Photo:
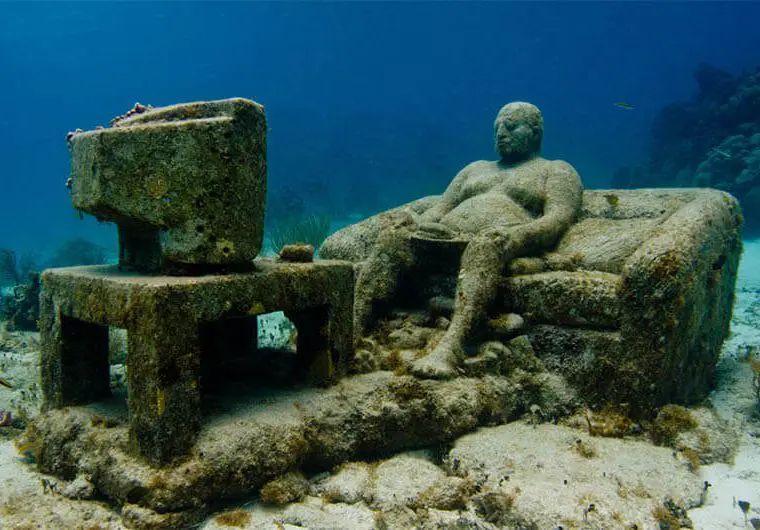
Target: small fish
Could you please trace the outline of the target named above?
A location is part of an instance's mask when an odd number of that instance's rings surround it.
[[[615,102],[614,105],[620,108],[627,110],[634,110],[635,108],[632,104],[625,102],[620,101],[622,102]]]
[[[722,156],[726,159],[731,159],[732,155],[729,153],[716,147],[717,148],[713,148],[713,151],[717,154]]]
[[[1,377],[0,378],[0,386],[4,386],[11,389],[13,388],[13,385],[10,383],[5,379]]]

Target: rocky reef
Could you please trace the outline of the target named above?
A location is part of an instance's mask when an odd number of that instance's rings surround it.
[[[700,64],[693,74],[698,88],[690,101],[671,104],[661,109],[652,126],[646,162],[635,169],[626,168],[619,171],[613,181],[613,186],[634,188],[654,186],[660,187],[687,186],[712,187],[730,192],[740,200],[746,216],[745,235],[750,238],[760,235],[760,188],[760,66],[736,76],[708,64]]]

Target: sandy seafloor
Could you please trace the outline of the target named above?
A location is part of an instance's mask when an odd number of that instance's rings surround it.
[[[687,511],[694,529],[752,528],[736,503],[740,500],[750,502],[749,518],[760,517],[760,422],[750,366],[743,359],[749,346],[760,347],[760,241],[746,242],[738,282],[731,337],[724,346],[716,388],[704,405],[722,418],[740,441],[732,462],[702,465],[695,474],[667,448],[656,447],[643,440],[589,438],[598,455],[591,459],[569,456],[567,449],[581,433],[568,427],[548,424],[534,426],[522,421],[502,426],[484,428],[460,438],[454,446],[460,458],[482,471],[487,476],[498,477],[508,465],[515,491],[520,491],[516,509],[538,516],[545,512],[546,529],[557,528],[564,515],[567,528],[650,528],[656,527],[650,515],[654,500],[663,496],[694,498],[696,489],[706,481],[711,485],[702,505]],[[380,528],[367,504],[388,508],[419,495],[429,484],[446,476],[423,451],[401,454],[381,464],[371,485],[357,486],[344,472],[342,485],[344,497],[354,491],[356,502],[327,503],[320,496],[336,478],[328,474],[312,479],[312,495],[298,503],[276,508],[263,507],[254,499],[236,506],[251,514],[243,528]],[[42,491],[41,475],[19,457],[7,433],[0,438],[0,528],[125,528],[118,514],[102,503],[74,500]],[[14,341],[0,344],[0,373],[17,379],[35,373],[37,340],[33,333],[18,339],[18,351],[11,351]],[[581,519],[583,500],[595,499],[598,511],[617,511],[618,523],[599,525],[593,514]],[[495,528],[499,526],[468,526],[463,518],[458,525],[443,512],[437,520],[450,523],[446,528]],[[646,487],[652,496],[620,496],[622,484],[632,491]],[[29,402],[0,395],[0,409]],[[205,529],[226,528],[213,514],[200,526]]]

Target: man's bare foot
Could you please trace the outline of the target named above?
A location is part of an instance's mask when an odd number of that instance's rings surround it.
[[[457,375],[457,367],[459,359],[462,355],[458,355],[460,348],[451,346],[442,342],[436,346],[434,350],[424,357],[419,359],[413,363],[411,370],[415,376],[426,379],[451,379]]]

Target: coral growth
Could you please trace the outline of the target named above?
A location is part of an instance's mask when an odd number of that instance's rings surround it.
[[[15,252],[9,249],[0,248],[0,286],[5,285],[17,285],[19,282],[19,276],[17,266],[17,260]]]
[[[91,265],[102,264],[106,262],[106,252],[104,248],[85,239],[81,238],[72,238],[62,243],[55,252],[48,263],[48,267],[63,267],[79,265]]]
[[[30,273],[28,282],[19,284],[13,287],[11,295],[0,297],[0,319],[7,322],[6,329],[10,331],[34,331],[38,330],[39,310],[40,278],[38,273]]]
[[[19,258],[13,250],[6,248],[0,248],[0,287],[7,286],[15,286],[25,281],[33,271],[38,270],[33,257],[31,254],[22,254]]]
[[[6,248],[0,248],[0,286],[11,287],[10,293],[5,295],[0,294],[0,319],[7,321],[9,330],[36,331],[39,312],[40,279],[37,266],[32,254],[22,254],[19,258],[14,251]],[[73,238],[62,243],[46,264],[49,267],[102,264],[106,262],[106,253],[104,248],[81,238]]]
[[[691,101],[668,105],[660,111],[652,126],[647,162],[634,170],[620,169],[613,179],[613,187],[654,187],[691,186],[714,187],[727,191],[739,198],[747,215],[745,230],[751,236],[760,234],[760,216],[755,213],[760,205],[760,67],[747,71],[736,77],[713,66],[703,64],[698,66],[694,74],[697,90]]]

